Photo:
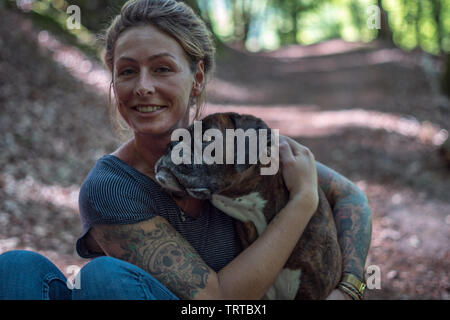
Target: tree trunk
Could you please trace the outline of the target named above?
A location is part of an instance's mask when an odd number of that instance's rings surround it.
[[[449,97],[450,97],[450,53],[446,53],[445,58],[445,64],[441,81],[441,86],[443,93]]]
[[[252,7],[253,1],[251,0],[249,1],[243,1],[242,9],[243,7],[242,13],[244,26],[243,27],[243,40],[244,46],[248,38],[249,34],[250,26],[252,20],[253,6]],[[244,5],[248,2],[248,6]]]
[[[442,51],[443,41],[443,32],[444,32],[443,28],[443,24],[441,20],[441,11],[442,7],[441,4],[441,0],[432,0],[433,13],[433,17],[435,21],[436,25],[437,35],[437,39],[439,50],[440,51]]]
[[[292,25],[293,25],[292,32],[292,38],[293,44],[297,44],[298,43],[297,39],[298,27],[298,20],[297,22],[298,16],[298,8],[296,5],[295,10],[294,9],[291,13]]]
[[[414,23],[415,23],[416,42],[416,46],[420,48],[421,48],[421,36],[420,27],[421,13],[422,9],[421,0],[417,1],[417,5],[415,19]]]
[[[377,0],[378,2],[378,6],[380,9],[380,28],[378,32],[378,39],[379,39],[387,43],[392,45],[393,43],[393,35],[389,25],[388,13],[385,11],[382,5],[382,0]]]

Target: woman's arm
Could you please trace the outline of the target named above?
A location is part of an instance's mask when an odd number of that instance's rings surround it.
[[[107,255],[133,263],[153,276],[181,299],[240,299],[261,299],[273,283],[284,265],[306,226],[315,209],[308,204],[312,202],[299,195],[291,201],[268,226],[259,238],[249,247],[242,252],[232,261],[217,273],[209,267],[191,245],[162,217],[158,216],[136,224],[128,225],[96,225],[90,231],[97,242]]]
[[[363,192],[353,183],[335,171],[317,161],[316,163],[319,185],[325,193],[332,207],[338,234],[338,238],[342,252],[343,258],[343,272],[350,273],[364,280],[364,270],[366,259],[370,245],[372,230],[372,218],[367,198]]]
[[[91,229],[92,235],[106,254],[133,263],[151,274],[181,299],[261,299],[275,280],[288,258],[318,205],[317,178],[314,158],[310,151],[288,138],[288,143],[280,143],[280,154],[286,185],[290,191],[290,201],[269,224],[260,237],[221,270],[217,273],[209,267],[205,263],[194,249],[164,218],[158,216],[133,225],[98,225]],[[301,176],[305,179],[292,178]]]

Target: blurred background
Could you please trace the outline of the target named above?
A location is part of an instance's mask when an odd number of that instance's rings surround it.
[[[311,149],[317,159],[351,179],[367,194],[373,214],[372,243],[366,266],[375,266],[380,272],[380,285],[368,290],[367,299],[450,299],[450,143],[448,137],[450,122],[450,0],[185,0],[203,18],[213,33],[217,47],[217,69],[207,88],[207,113],[230,111],[254,114]],[[33,250],[46,255],[70,278],[74,265],[80,267],[89,261],[77,257],[73,245],[81,231],[78,213],[78,192],[82,182],[99,157],[114,150],[121,143],[109,118],[108,101],[110,77],[100,61],[101,46],[97,38],[126,1],[0,0],[0,183],[0,253],[15,249]]]

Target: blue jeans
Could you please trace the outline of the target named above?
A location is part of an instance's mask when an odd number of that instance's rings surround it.
[[[58,268],[49,260],[38,253],[22,250],[15,250],[0,254],[0,300],[12,299],[17,300],[98,300],[175,300],[179,299],[151,275],[134,265],[121,260],[109,257],[101,257],[93,259],[80,270],[79,281],[72,290],[68,288],[66,278]]]

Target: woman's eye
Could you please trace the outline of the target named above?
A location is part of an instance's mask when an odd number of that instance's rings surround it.
[[[166,66],[162,67],[159,67],[155,69],[155,72],[160,73],[170,72],[172,70],[168,67],[164,67]]]
[[[122,71],[118,74],[121,75],[128,75],[134,72],[134,70],[130,69],[126,69]]]

